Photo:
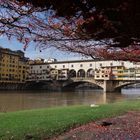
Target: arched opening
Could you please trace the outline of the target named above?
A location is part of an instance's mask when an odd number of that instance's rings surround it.
[[[135,89],[136,87],[136,83],[134,82],[129,82],[125,83],[121,85],[116,86],[114,90],[115,91],[121,91],[123,89],[127,89],[131,88]],[[137,84],[138,84],[138,83],[137,82]]]
[[[96,90],[94,89],[98,90],[102,90],[103,88],[95,83],[93,83],[85,81],[81,80],[83,81],[79,81],[73,82],[74,81],[69,82],[65,82],[67,83],[63,85],[62,90],[86,90],[91,89],[89,90],[93,89]]]
[[[70,75],[67,77],[72,78],[76,77],[76,72],[73,68],[72,70],[70,70],[68,75]]]
[[[77,73],[77,77],[85,77],[85,71],[82,69],[80,69]]]
[[[87,72],[87,77],[94,77],[94,70],[92,69],[88,69]]]

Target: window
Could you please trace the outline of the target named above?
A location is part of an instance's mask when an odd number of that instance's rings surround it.
[[[57,68],[56,64],[55,67],[56,68]]]
[[[80,67],[83,67],[83,64],[80,64]]]
[[[102,67],[102,63],[100,63],[100,67]]]
[[[71,67],[74,67],[72,64]]]
[[[92,67],[92,64],[90,64],[90,67]]]
[[[65,68],[65,65],[63,65],[63,68]]]

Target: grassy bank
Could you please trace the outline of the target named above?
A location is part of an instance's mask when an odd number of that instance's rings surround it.
[[[110,117],[122,114],[128,111],[129,110],[140,110],[140,100],[137,100],[133,101],[129,101],[121,102],[110,104],[102,105],[98,107],[94,108],[89,107],[91,106],[75,106],[67,107],[55,108],[45,109],[33,110],[16,112],[6,113],[0,113],[0,139],[3,140],[7,140],[11,139],[15,140],[19,140],[32,138],[33,140],[37,139],[38,140],[44,137],[51,137],[55,135],[57,135],[67,130],[76,125],[80,125],[91,121],[103,118]]]

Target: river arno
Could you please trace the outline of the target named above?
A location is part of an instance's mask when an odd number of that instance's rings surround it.
[[[95,104],[103,104],[111,102],[115,102],[123,100],[131,99],[140,98],[140,89],[136,88],[137,89],[123,89],[121,93],[104,93],[100,90],[78,90],[71,92],[59,92],[39,91],[0,91],[0,112],[8,112],[20,110],[34,109],[41,108],[47,108],[57,106],[61,106],[78,105],[82,104],[86,105]]]

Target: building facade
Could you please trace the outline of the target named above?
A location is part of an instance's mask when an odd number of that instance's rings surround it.
[[[19,51],[13,51],[9,49],[5,48],[0,48],[0,82],[3,83],[25,83],[26,81],[27,75],[28,77],[28,72],[29,66],[27,62],[27,58],[24,57],[24,53],[23,52],[18,50]]]
[[[30,64],[28,81],[32,81],[49,80],[66,80],[70,78],[93,78],[96,80],[122,80],[127,78],[128,79],[140,78],[140,66],[139,64],[135,64],[131,62],[127,61],[116,61],[106,60],[102,61],[86,60],[76,60],[74,61],[56,61],[52,62],[34,63]]]

